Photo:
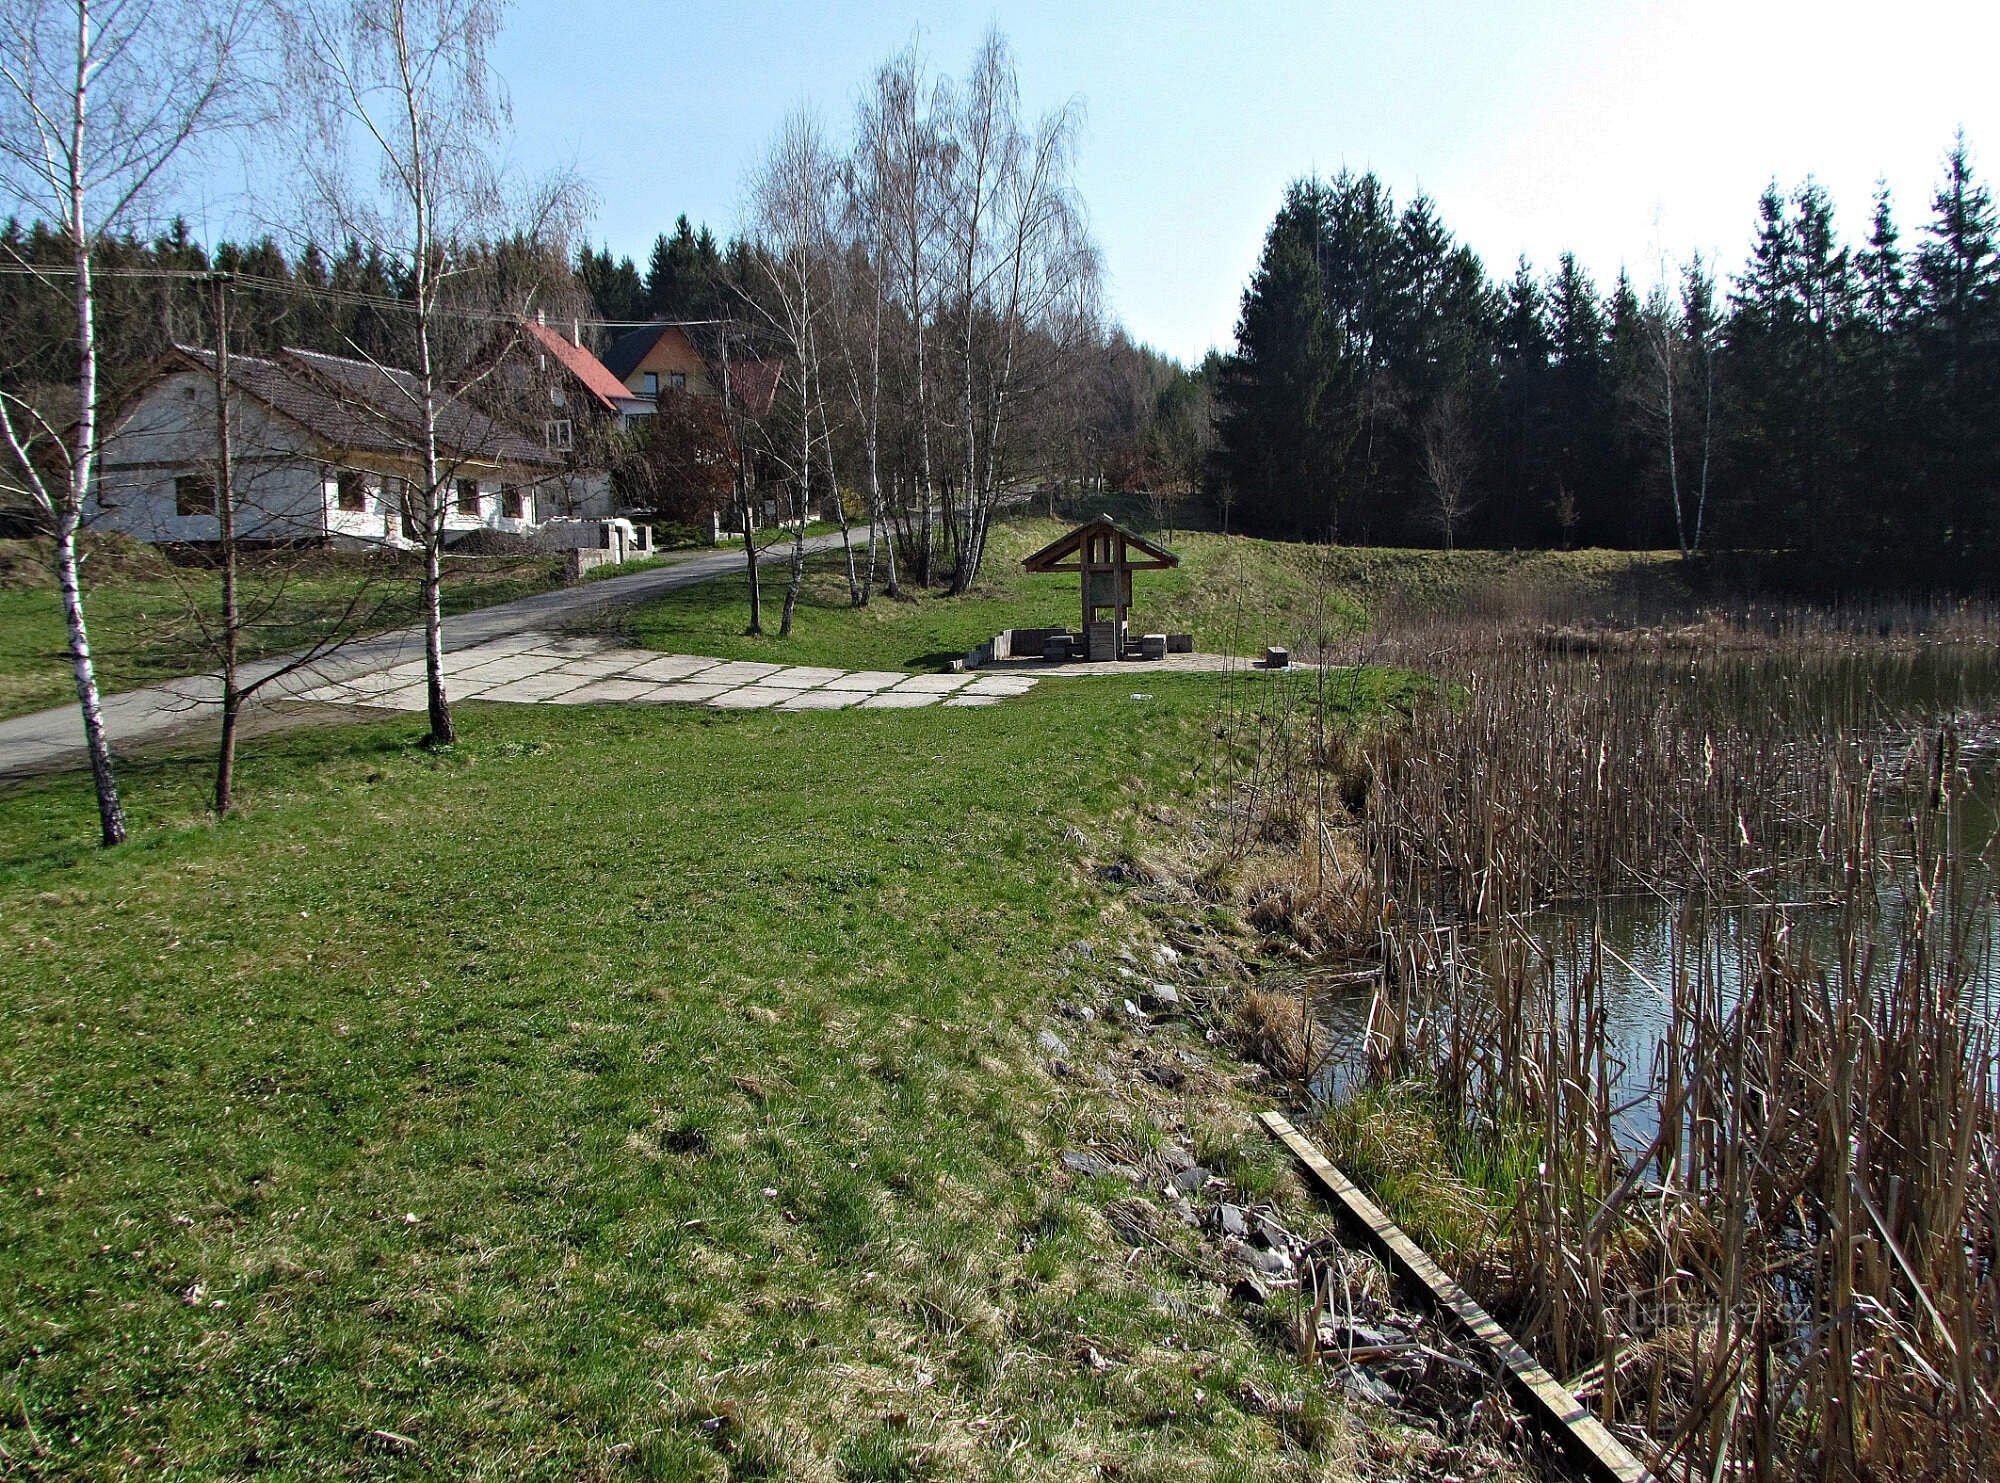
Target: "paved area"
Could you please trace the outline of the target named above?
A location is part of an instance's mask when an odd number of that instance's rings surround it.
[[[908,674],[898,671],[860,671],[714,659],[623,647],[613,639],[530,631],[455,650],[446,656],[447,689],[451,699],[530,704],[701,704],[720,709],[828,710],[987,706],[1029,690],[1037,681],[1028,675]],[[298,700],[421,712],[426,706],[425,668],[421,658],[297,693]]]
[[[1056,663],[1030,656],[989,661],[980,665],[979,674],[1031,675],[1055,678],[1080,678],[1116,675],[1137,678],[1149,673],[1248,672],[1282,674],[1289,670],[1267,670],[1262,660],[1215,653],[1170,653],[1160,660],[1069,661]],[[1296,659],[1288,669],[1295,671],[1314,667]]]
[[[585,582],[445,619],[444,644],[449,655],[529,632],[541,634],[615,606],[639,602],[744,568],[744,553],[727,549],[669,556],[661,565],[639,573]],[[268,659],[243,665],[245,683],[270,677],[255,702],[297,698],[301,693],[423,661],[423,630],[413,627],[355,640],[331,655],[301,665],[298,655]],[[220,676],[206,673],[103,697],[106,727],[114,748],[140,744],[213,722],[221,696]],[[0,778],[18,777],[82,763],[83,733],[78,706],[72,703],[0,721]],[[780,545],[764,553],[763,563],[775,565],[789,559],[789,549]],[[838,547],[839,536],[809,539],[808,552]],[[855,542],[866,542],[867,527],[855,527]]]

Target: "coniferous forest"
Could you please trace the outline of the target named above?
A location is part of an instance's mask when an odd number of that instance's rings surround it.
[[[1880,190],[1858,241],[1843,233],[1828,192],[1810,180],[1787,192],[1774,183],[1755,204],[1751,255],[1733,273],[1699,258],[1600,285],[1567,253],[1545,274],[1523,259],[1497,280],[1424,194],[1402,204],[1373,172],[1300,179],[1286,193],[1244,294],[1234,350],[1185,369],[1105,325],[1065,372],[1074,393],[1047,468],[1019,473],[1077,485],[1206,494],[1226,528],[1272,537],[1396,545],[1677,548],[1691,556],[1752,556],[1761,574],[1820,588],[1988,587],[2000,515],[2000,241],[1991,195],[1962,140],[1951,148],[1921,224],[1906,228]],[[155,239],[106,239],[99,287],[105,382],[114,394],[173,340],[206,341],[206,293],[180,275],[214,269],[237,275],[250,345],[389,353],[394,306],[409,293],[402,266],[353,245],[286,252],[270,239],[204,248],[178,223]],[[633,321],[741,316],[760,283],[747,239],[721,241],[682,216],[640,265],[585,244],[542,300],[600,340]],[[73,354],[61,305],[28,277],[0,277],[0,331],[16,381],[61,383]],[[0,258],[24,264],[58,261],[66,248],[46,225],[9,222],[0,233]],[[523,240],[486,246],[497,276],[542,249]]]
[[[1657,547],[1782,555],[1797,570],[1836,584],[1986,585],[2000,515],[2000,277],[1992,199],[1961,140],[1950,149],[1926,221],[1907,235],[1881,190],[1861,241],[1844,239],[1829,195],[1811,180],[1787,193],[1773,183],[1757,204],[1753,253],[1732,278],[1696,258],[1642,290],[1626,275],[1600,286],[1566,253],[1547,275],[1523,261],[1498,282],[1421,194],[1401,207],[1373,173],[1298,180],[1285,197],[1243,299],[1236,351],[1220,368],[1214,473],[1235,527],[1254,533],[1368,543]]]

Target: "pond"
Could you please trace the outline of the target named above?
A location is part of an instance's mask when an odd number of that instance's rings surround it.
[[[1794,652],[1732,651],[1579,658],[1567,682],[1613,685],[1664,700],[1701,725],[1743,727],[1779,743],[1839,733],[1894,759],[1943,723],[1957,728],[1961,777],[1950,803],[1950,836],[1963,873],[1949,910],[1937,910],[1930,932],[1936,951],[1952,946],[1964,959],[1962,1013],[2000,1029],[2000,652],[1983,645],[1862,646]],[[1842,934],[1844,913],[1810,871],[1763,880],[1757,890],[1720,902],[1644,889],[1551,904],[1527,919],[1527,932],[1552,961],[1559,992],[1567,997],[1595,961],[1613,1057],[1612,1089],[1621,1139],[1641,1148],[1655,1132],[1657,1063],[1669,1022],[1669,991],[1677,975],[1709,974],[1730,1006],[1770,930],[1830,961]],[[1899,781],[1878,798],[1877,849],[1883,863],[1869,936],[1884,948],[1901,940],[1916,885],[1907,828],[1911,811],[1926,804]],[[1333,1047],[1314,1089],[1323,1098],[1337,1097],[1360,1077],[1373,990],[1366,985],[1314,996],[1314,1009]],[[1477,993],[1477,951],[1467,983]]]

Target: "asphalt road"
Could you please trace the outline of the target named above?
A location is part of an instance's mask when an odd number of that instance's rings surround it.
[[[742,551],[721,550],[686,556],[636,574],[580,583],[445,619],[444,648],[450,652],[521,631],[558,628],[609,608],[633,604],[743,569]],[[103,697],[104,720],[114,749],[155,741],[212,720],[221,701],[221,675],[210,672]],[[85,756],[81,712],[72,704],[0,721],[0,778],[21,777],[81,764]],[[255,704],[284,699],[328,683],[376,673],[423,653],[423,629],[415,626],[352,641],[330,654],[272,680],[257,696]],[[296,656],[280,656],[242,665],[243,683],[251,683],[296,662]],[[767,549],[762,564],[779,565],[790,557],[789,544]],[[836,534],[808,540],[807,552],[839,548]],[[852,538],[865,542],[866,527],[855,527]]]

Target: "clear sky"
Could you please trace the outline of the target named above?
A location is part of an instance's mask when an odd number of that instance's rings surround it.
[[[573,159],[598,192],[595,237],[643,262],[652,240],[681,211],[725,234],[738,218],[743,178],[790,108],[806,102],[844,132],[860,86],[878,62],[919,32],[935,67],[959,72],[989,24],[1009,36],[1031,109],[1076,96],[1087,108],[1079,177],[1106,267],[1108,307],[1135,337],[1186,359],[1230,342],[1240,293],[1286,183],[1304,172],[1374,168],[1403,200],[1420,187],[1435,198],[1447,223],[1503,277],[1522,251],[1544,270],[1568,247],[1605,283],[1622,264],[1648,283],[1660,258],[1699,249],[1733,272],[1749,248],[1757,194],[1773,175],[1789,187],[1811,172],[1833,193],[1843,231],[1860,235],[1876,178],[1890,181],[1907,238],[1916,235],[1953,131],[1963,125],[1984,179],[2000,175],[2000,5],[1959,0],[1736,0],[1384,0],[1341,4],[1072,0],[921,6],[790,0],[736,6],[696,0],[518,0],[495,60],[514,98],[515,155],[526,168]]]

